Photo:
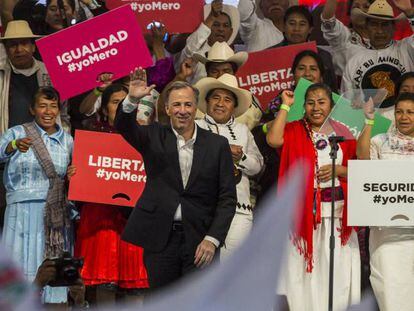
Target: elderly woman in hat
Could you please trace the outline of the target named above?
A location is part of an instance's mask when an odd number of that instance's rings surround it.
[[[234,168],[234,173],[237,184],[237,206],[236,213],[231,224],[221,255],[222,258],[227,256],[240,244],[250,231],[252,226],[254,205],[250,199],[250,194],[249,177],[253,176],[259,173],[263,165],[263,159],[248,128],[243,124],[235,122],[235,118],[239,116],[245,112],[251,104],[252,97],[249,92],[238,87],[236,76],[224,74],[217,79],[208,77],[200,80],[195,86],[200,92],[198,108],[205,114],[204,119],[196,121],[199,126],[212,132],[225,137],[228,141],[230,145],[233,158]]]
[[[414,272],[413,268],[414,262],[414,227],[371,227],[369,245],[370,249],[371,283],[381,311],[389,311],[393,310],[406,311],[413,310],[414,304]],[[414,160],[414,93],[401,93],[395,102],[395,110],[394,114],[396,127],[392,132],[377,135],[371,139],[371,135],[374,124],[374,108],[372,102],[365,107],[366,125],[358,140],[357,153],[359,159],[388,160]]]
[[[291,240],[286,250],[286,266],[279,284],[278,293],[287,297],[290,310],[324,311],[328,309],[329,259],[330,228],[333,221],[335,226],[335,240],[334,301],[333,310],[345,310],[349,305],[360,302],[360,259],[357,232],[347,225],[347,160],[355,158],[355,140],[350,140],[339,143],[337,163],[335,170],[335,198],[331,191],[332,166],[330,157],[329,136],[334,135],[350,137],[347,128],[329,118],[334,103],[331,90],[325,84],[317,83],[310,86],[305,93],[304,107],[305,113],[303,119],[287,123],[287,115],[294,102],[294,93],[285,89],[282,94],[282,105],[267,135],[267,143],[274,148],[280,148],[281,158],[279,174],[279,184],[285,183],[288,170],[297,164],[305,164],[309,169],[303,191],[304,195],[296,213],[295,224],[290,236]],[[331,216],[331,200],[335,200],[335,212],[333,220]]]

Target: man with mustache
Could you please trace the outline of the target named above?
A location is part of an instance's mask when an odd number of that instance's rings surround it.
[[[397,81],[402,73],[414,70],[414,35],[399,41],[394,41],[393,38],[396,22],[407,18],[410,22],[412,28],[414,29],[414,10],[410,0],[394,0],[395,6],[405,13],[394,18],[393,8],[385,0],[376,0],[370,6],[367,12],[361,10],[356,8],[353,13],[358,16],[365,17],[366,21],[366,28],[368,35],[371,48],[355,45],[353,49],[358,49],[353,57],[349,59],[345,67],[341,87],[342,93],[354,89],[376,89],[377,87],[372,78],[376,76],[375,73],[380,71],[382,76],[388,76],[390,81]],[[385,108],[392,104],[392,99],[396,94],[392,93],[396,88],[392,86],[387,86],[388,93],[387,98],[381,107]]]

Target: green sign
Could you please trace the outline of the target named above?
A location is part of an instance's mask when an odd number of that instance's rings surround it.
[[[333,97],[335,105],[329,117],[346,125],[353,135],[357,138],[365,125],[365,117],[362,109],[356,109],[351,106],[351,102],[345,98],[333,92]],[[295,101],[288,115],[288,122],[294,121],[303,118],[304,112],[304,102],[306,90],[313,83],[305,79],[301,79],[295,89],[294,95]],[[391,124],[390,120],[382,116],[376,112],[375,115],[375,124],[372,131],[372,136],[387,132]]]

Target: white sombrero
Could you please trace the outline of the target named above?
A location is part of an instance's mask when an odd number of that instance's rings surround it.
[[[234,117],[237,117],[243,114],[250,106],[252,102],[252,96],[250,92],[246,90],[242,89],[238,87],[237,79],[235,76],[228,74],[224,74],[217,79],[208,77],[201,79],[194,85],[200,92],[199,96],[198,109],[204,113],[206,113],[207,109],[207,103],[205,98],[209,91],[215,89],[225,89],[231,91],[237,98],[237,106],[234,111]]]
[[[402,13],[395,17],[394,16],[393,8],[391,6],[386,0],[375,0],[369,7],[368,11],[366,12],[365,12],[358,8],[354,8],[351,13],[353,16],[369,18],[384,20],[395,21],[399,21],[405,19],[405,15]]]
[[[236,37],[238,33],[240,25],[240,17],[239,13],[238,8],[233,6],[224,4],[223,7],[223,13],[226,13],[230,18],[232,26],[233,31],[232,34],[227,42],[229,45],[232,44]],[[211,4],[208,4],[204,6],[204,19],[206,19],[209,15],[211,11]]]
[[[215,42],[208,52],[206,58],[204,55],[196,53],[193,55],[193,59],[202,63],[205,64],[208,62],[217,62],[221,63],[230,62],[235,63],[238,68],[245,64],[248,58],[248,53],[243,51],[242,52],[234,53],[234,50],[225,42]]]
[[[7,27],[5,33],[3,37],[0,37],[0,40],[16,39],[37,38],[42,37],[38,35],[34,35],[27,21],[21,20],[16,20],[14,21],[10,21],[7,25]]]

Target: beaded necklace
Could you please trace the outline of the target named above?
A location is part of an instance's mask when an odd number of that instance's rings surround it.
[[[314,137],[313,136],[313,130],[312,130],[310,125],[307,120],[304,118],[302,120],[306,131],[308,135],[311,140],[313,148],[315,155],[315,166],[316,170],[315,175],[316,185],[316,190],[314,194],[313,217],[314,215],[314,227],[316,230],[316,224],[320,223],[321,221],[321,213],[320,209],[321,195],[320,179],[318,175],[319,171],[319,168],[318,153]]]

